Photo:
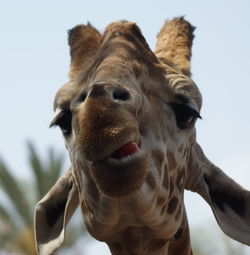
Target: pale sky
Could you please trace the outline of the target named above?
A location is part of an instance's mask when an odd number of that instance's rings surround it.
[[[41,154],[45,156],[49,144],[67,155],[59,129],[48,129],[49,124],[52,117],[52,104],[55,93],[60,86],[67,81],[67,75],[69,64],[69,55],[67,43],[67,30],[80,23],[85,23],[89,21],[102,32],[106,25],[115,20],[125,19],[138,24],[150,46],[154,49],[156,36],[165,19],[183,15],[196,27],[192,63],[193,78],[199,87],[203,95],[202,120],[197,122],[197,132],[198,140],[206,153],[207,157],[222,168],[225,172],[246,188],[250,189],[250,99],[250,0],[212,0],[208,1],[182,0],[137,1],[133,0],[121,1],[96,1],[74,1],[56,0],[30,1],[26,0],[18,1],[11,0],[7,1],[0,0],[0,30],[1,34],[0,51],[1,88],[0,101],[1,130],[0,135],[0,156],[4,158],[19,178],[29,178],[30,174],[27,164],[27,153],[25,142],[30,139],[37,145]],[[187,193],[186,198],[186,204],[191,228],[212,221],[213,217],[209,209],[198,195]]]

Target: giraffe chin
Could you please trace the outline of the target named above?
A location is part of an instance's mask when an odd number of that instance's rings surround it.
[[[89,165],[89,171],[99,190],[105,195],[112,198],[119,197],[126,197],[130,196],[139,189],[144,182],[148,174],[149,164],[147,154],[142,150],[144,149],[140,149],[133,154],[117,159],[110,156],[105,160],[101,162],[91,162]]]

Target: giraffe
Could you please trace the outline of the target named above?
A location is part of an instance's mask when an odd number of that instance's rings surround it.
[[[200,118],[202,102],[201,93],[191,77],[190,63],[192,42],[194,35],[194,27],[182,17],[166,21],[158,35],[155,53],[151,51],[138,26],[134,23],[122,20],[108,25],[103,34],[90,25],[79,25],[70,30],[68,40],[70,48],[71,62],[69,74],[69,81],[58,90],[54,103],[55,115],[50,126],[59,126],[62,131],[72,166],[56,183],[42,200],[35,207],[35,232],[38,254],[45,255],[52,254],[63,242],[66,226],[76,208],[80,206],[85,224],[89,232],[94,238],[107,244],[113,255],[174,255],[192,255],[188,224],[183,197],[185,189],[198,193],[210,206],[221,229],[232,238],[250,246],[250,193],[231,179],[206,158],[196,139],[195,121]]]

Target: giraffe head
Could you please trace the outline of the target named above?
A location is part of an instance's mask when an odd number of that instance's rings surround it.
[[[54,105],[55,115],[51,125],[58,125],[62,130],[71,161],[71,167],[42,200],[37,204],[35,217],[36,225],[36,238],[40,254],[51,254],[63,241],[65,227],[76,207],[80,205],[85,223],[90,233],[97,239],[106,242],[109,246],[112,254],[149,254],[191,254],[187,223],[183,199],[184,188],[199,193],[210,205],[219,224],[225,233],[237,240],[250,245],[249,232],[250,220],[247,216],[250,209],[247,204],[249,194],[206,159],[196,140],[195,131],[195,122],[199,118],[202,101],[200,91],[190,77],[190,63],[193,34],[193,27],[181,17],[165,23],[159,34],[155,54],[151,51],[139,29],[134,23],[123,21],[111,23],[102,35],[90,25],[80,25],[69,31],[69,43],[71,56],[70,81],[57,91]]]

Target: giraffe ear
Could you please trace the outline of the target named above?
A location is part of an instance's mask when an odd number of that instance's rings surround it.
[[[70,47],[71,63],[70,71],[69,74],[70,78],[74,78],[79,72],[81,70],[88,64],[96,53],[100,46],[101,42],[101,35],[98,30],[93,27],[89,24],[87,25],[78,25],[76,26],[68,32],[68,43]]]
[[[168,21],[166,21],[157,37],[157,40],[155,53],[158,58],[164,63],[173,67],[179,70],[186,75],[191,76],[190,67],[190,61],[192,53],[191,51],[194,35],[193,33],[195,29],[191,24],[182,17],[178,17]]]
[[[35,211],[35,236],[37,251],[39,255],[48,255],[53,253],[62,243],[64,241],[65,229],[68,222],[78,205],[79,203],[78,197],[77,190],[74,184],[71,169],[69,169],[56,183],[42,200],[40,200],[36,206]]]
[[[250,245],[250,192],[246,190],[229,177],[221,170],[206,159],[201,150],[200,152],[202,161],[199,167],[197,167],[201,173],[199,180],[194,187],[189,189],[200,194],[206,201],[210,206],[218,223],[220,227],[227,235],[236,240],[240,242],[245,244]]]

